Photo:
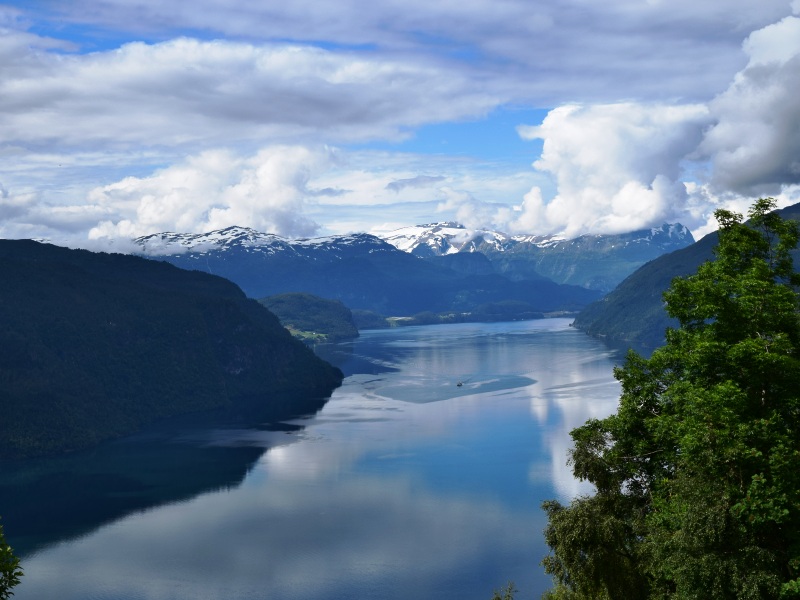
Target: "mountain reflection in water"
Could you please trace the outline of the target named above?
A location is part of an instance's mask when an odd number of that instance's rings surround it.
[[[538,505],[546,498],[566,498],[582,490],[565,465],[569,430],[589,417],[606,415],[615,407],[619,389],[611,374],[618,355],[569,326],[565,319],[517,323],[465,324],[367,332],[354,342],[320,349],[349,376],[320,413],[275,427],[170,430],[101,447],[91,453],[35,463],[4,473],[0,482],[0,513],[11,543],[22,551],[25,574],[14,600],[56,597],[68,600],[91,597],[102,600],[218,598],[310,600],[422,598],[483,599],[511,579],[524,597],[536,597],[549,583],[538,564],[546,551],[541,533],[546,521]]]

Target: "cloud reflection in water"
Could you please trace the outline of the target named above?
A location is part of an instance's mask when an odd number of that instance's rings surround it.
[[[582,490],[565,466],[570,430],[591,416],[603,416],[614,409],[619,387],[610,374],[614,356],[596,342],[567,327],[565,319],[540,322],[413,328],[405,331],[367,333],[352,351],[393,367],[371,374],[351,375],[317,416],[295,422],[304,428],[282,434],[281,444],[266,451],[237,488],[204,493],[190,500],[129,515],[79,540],[54,546],[28,558],[16,600],[56,597],[67,600],[90,597],[97,600],[263,598],[338,600],[346,598],[485,598],[511,578],[528,598],[549,586],[538,564],[545,551],[541,535],[545,519],[538,506],[545,498],[570,496]],[[215,444],[258,443],[259,433],[215,435]],[[455,381],[470,378],[460,388]]]

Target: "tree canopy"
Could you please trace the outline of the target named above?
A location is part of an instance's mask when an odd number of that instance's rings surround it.
[[[569,460],[576,476],[595,485],[595,495],[578,497],[566,506],[554,500],[542,505],[550,519],[544,534],[551,551],[542,563],[555,582],[549,598],[706,599],[800,598],[800,337],[797,287],[800,282],[789,253],[798,243],[798,224],[776,216],[774,199],[760,199],[752,206],[747,224],[738,213],[722,210],[716,212],[720,227],[715,259],[702,264],[695,275],[675,279],[664,296],[667,312],[681,324],[667,331],[666,344],[646,359],[631,351],[615,375],[623,387],[617,412],[603,420],[591,420],[571,432],[574,444]]]
[[[13,553],[11,547],[7,544],[5,539],[2,525],[0,523],[0,600],[8,600],[13,594],[12,588],[18,584],[23,574],[19,564],[19,560]]]

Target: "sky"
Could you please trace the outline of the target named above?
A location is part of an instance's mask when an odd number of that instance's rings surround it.
[[[0,238],[36,238],[74,247],[121,248],[133,237],[161,232],[205,232],[236,225],[293,238],[360,232],[383,233],[408,225],[447,221],[514,234],[620,233],[677,221],[699,237],[715,229],[713,213],[719,207],[744,212],[756,197],[774,196],[783,207],[800,201],[800,0],[375,0],[247,0],[0,0]]]

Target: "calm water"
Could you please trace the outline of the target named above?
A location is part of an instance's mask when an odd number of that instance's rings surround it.
[[[550,583],[538,564],[544,554],[542,500],[565,499],[586,490],[573,480],[565,463],[570,430],[590,417],[603,417],[615,408],[619,390],[611,369],[620,358],[600,343],[568,327],[566,318],[518,323],[445,325],[367,332],[356,342],[328,347],[325,354],[349,375],[321,412],[307,418],[249,429],[204,429],[178,423],[83,454],[4,467],[0,482],[0,511],[8,538],[22,556],[25,575],[14,599],[123,600],[284,599],[288,600],[419,599],[488,600],[494,590],[514,580],[521,598],[537,598]]]

